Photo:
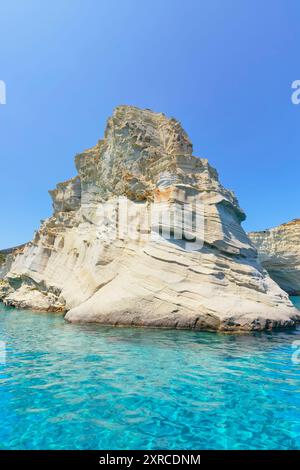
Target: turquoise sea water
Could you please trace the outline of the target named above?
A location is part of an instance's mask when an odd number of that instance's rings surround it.
[[[231,335],[185,331],[112,328],[91,325],[72,325],[65,323],[60,314],[40,314],[6,308],[0,304],[0,394],[0,448],[5,449],[268,449],[300,449],[300,365],[292,362],[292,341],[300,339],[300,331]]]
[[[299,309],[300,309],[300,296],[295,296],[293,297],[294,296],[290,297],[295,306]]]

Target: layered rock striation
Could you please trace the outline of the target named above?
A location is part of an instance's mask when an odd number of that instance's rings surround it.
[[[300,295],[300,218],[271,229],[258,232],[252,232],[248,235],[258,250],[260,262],[265,268],[273,280],[279,284],[281,288],[291,295]]]
[[[241,226],[245,217],[234,194],[220,184],[217,173],[206,160],[192,156],[192,144],[179,122],[164,115],[128,106],[121,106],[116,108],[107,125],[104,138],[94,147],[76,156],[77,177],[58,185],[54,191],[50,191],[53,201],[53,216],[42,223],[34,238],[14,260],[3,281],[2,298],[5,303],[13,306],[41,310],[66,311],[66,320],[73,322],[97,322],[101,324],[204,329],[209,330],[234,331],[256,330],[294,326],[299,317],[288,297],[269,276],[258,260],[256,250]],[[180,213],[188,205],[188,220],[180,237]],[[158,207],[167,211],[171,218],[158,216],[149,222],[149,213],[154,214]],[[127,217],[124,224],[124,205]],[[141,217],[136,225],[137,213]],[[134,225],[133,233],[127,229]]]
[[[9,272],[13,262],[16,256],[22,252],[25,246],[25,244],[22,245],[2,250],[0,250],[0,280],[4,278],[7,273]]]

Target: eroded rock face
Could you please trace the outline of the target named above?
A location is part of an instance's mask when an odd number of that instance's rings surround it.
[[[55,189],[49,192],[52,198],[53,202],[53,209],[55,213],[60,212],[68,212],[75,211],[79,209],[81,204],[81,182],[79,177],[76,177],[63,183],[59,183]]]
[[[18,254],[22,253],[25,246],[25,245],[26,244],[14,247],[2,250],[0,250],[0,280],[4,278],[9,271],[14,261],[14,260]]]
[[[192,146],[186,134],[178,122],[163,115],[127,106],[119,106],[108,121],[104,139],[94,147],[76,156],[77,178],[61,184],[52,193],[54,214],[44,222],[33,239],[15,259],[5,278],[10,290],[1,295],[6,304],[42,310],[67,310],[66,319],[71,322],[98,322],[103,324],[187,328],[233,331],[255,330],[293,326],[299,317],[287,296],[271,279],[258,261],[256,250],[240,225],[245,216],[233,193],[220,184],[217,173],[206,160],[192,156]],[[176,240],[178,225],[174,221],[184,204],[196,200],[201,200],[201,207],[204,212],[204,227],[196,228],[195,240],[203,243],[196,249],[188,249],[185,240]],[[156,205],[164,205],[175,217],[167,223],[139,224],[133,238],[121,230],[122,209],[124,203],[134,212],[145,214]],[[191,227],[197,219],[197,210],[191,209],[190,214]],[[169,237],[165,236],[165,228],[170,229]],[[186,239],[190,234],[188,230],[183,234]]]
[[[268,272],[271,277],[279,284],[281,288],[291,295],[300,295],[300,218],[271,229],[259,232],[250,232],[249,236],[257,248],[259,254],[259,258],[262,264]]]

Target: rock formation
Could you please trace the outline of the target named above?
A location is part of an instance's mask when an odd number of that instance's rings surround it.
[[[25,244],[19,246],[10,248],[8,249],[0,250],[0,279],[4,279],[3,278],[9,271],[14,259],[15,259],[16,255],[22,252],[25,246]]]
[[[192,156],[192,144],[179,122],[164,115],[127,106],[121,106],[116,108],[106,127],[105,136],[96,146],[76,156],[77,177],[58,185],[54,191],[50,191],[53,201],[53,216],[42,223],[34,238],[14,260],[2,283],[2,300],[12,306],[41,310],[66,311],[66,320],[73,322],[98,322],[103,324],[187,328],[230,331],[255,330],[294,326],[299,317],[286,294],[271,279],[258,261],[256,250],[241,227],[241,222],[245,217],[233,193],[220,184],[217,173],[206,160]],[[140,213],[143,220],[135,228],[133,237],[126,234],[126,224],[122,223],[124,205],[130,209],[129,225],[137,220],[132,214]],[[149,223],[149,211],[162,206],[171,214],[169,221],[159,217]],[[180,211],[188,205],[190,217],[181,239],[177,235],[180,228]],[[204,226],[195,224],[198,219],[198,211],[204,210]],[[201,201],[201,207],[195,205],[195,201]]]
[[[291,295],[300,295],[300,218],[271,229],[258,232],[250,232],[249,236],[256,247],[258,251],[260,260],[262,264],[268,272],[272,279],[278,283],[281,288]]]

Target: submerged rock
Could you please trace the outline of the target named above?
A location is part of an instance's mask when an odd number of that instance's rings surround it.
[[[271,229],[258,232],[250,232],[249,236],[256,247],[258,251],[260,260],[262,264],[268,272],[272,279],[278,283],[282,289],[291,295],[300,295],[300,218]]]
[[[96,146],[76,156],[77,177],[58,185],[52,194],[54,215],[43,222],[35,237],[15,259],[4,280],[10,287],[2,296],[6,304],[42,310],[67,310],[66,319],[71,322],[98,322],[103,324],[185,328],[232,331],[257,330],[293,326],[300,317],[287,296],[271,279],[258,260],[256,250],[241,226],[241,222],[245,217],[234,194],[220,184],[217,173],[206,160],[192,156],[192,144],[179,122],[164,115],[128,106],[121,106],[116,108],[106,127],[105,136]],[[188,207],[188,221],[180,238],[183,208]],[[157,214],[157,208],[162,208],[170,215],[169,219]]]

